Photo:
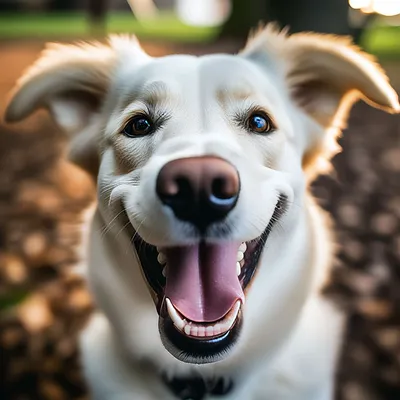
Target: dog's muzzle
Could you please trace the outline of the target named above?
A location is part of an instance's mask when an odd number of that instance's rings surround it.
[[[155,247],[143,241],[138,234],[134,234],[134,242],[146,280],[156,295],[156,303],[159,316],[159,328],[161,340],[168,351],[181,361],[200,364],[218,361],[225,357],[238,339],[242,325],[243,305],[245,301],[244,290],[253,277],[262,250],[273,224],[278,220],[286,205],[286,197],[280,196],[277,200],[274,214],[264,232],[259,237],[247,242],[234,241],[221,238],[216,242],[207,237],[207,230],[215,224],[225,221],[236,205],[240,195],[240,180],[238,172],[230,163],[220,158],[208,156],[179,159],[169,162],[160,170],[156,182],[156,192],[163,206],[171,210],[176,218],[192,225],[198,232],[198,239],[191,244],[185,244],[166,247]]]

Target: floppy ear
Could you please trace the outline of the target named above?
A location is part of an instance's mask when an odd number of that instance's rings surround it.
[[[347,38],[313,33],[302,33],[288,36],[285,31],[279,32],[274,25],[269,25],[264,29],[260,31],[250,38],[243,52],[247,57],[261,59],[260,53],[268,51],[277,57],[277,62],[283,71],[286,83],[295,101],[312,117],[323,126],[327,127],[331,124],[345,96],[351,92],[356,92],[352,97],[352,103],[360,97],[372,105],[390,112],[399,112],[400,108],[397,95],[390,85],[384,72],[371,56],[364,53]]]
[[[245,56],[259,63],[268,61],[273,64],[277,73],[281,75],[292,99],[304,111],[321,127],[325,130],[333,126],[341,128],[353,103],[361,97],[371,105],[389,112],[399,112],[400,108],[397,95],[390,85],[386,76],[382,69],[373,61],[372,57],[362,52],[346,38],[310,33],[296,34],[289,36],[284,32],[279,32],[273,25],[269,25],[250,39],[243,52]],[[269,54],[273,60],[267,59]]]
[[[285,58],[287,65],[287,81],[294,98],[303,109],[323,126],[329,126],[334,120],[337,112],[342,104],[346,100],[348,109],[360,97],[373,106],[389,112],[399,112],[400,108],[397,94],[390,85],[385,73],[374,61],[372,57],[360,51],[357,47],[353,46],[349,40],[332,36],[323,36],[315,34],[300,34],[291,36],[288,40]],[[353,93],[346,99],[345,95]]]
[[[119,51],[125,49],[131,52],[140,48],[135,38],[121,38],[115,37],[110,39],[110,45],[104,45],[99,43],[71,45],[49,44],[34,65],[30,67],[18,82],[11,95],[11,99],[5,113],[5,119],[8,123],[22,120],[39,108],[47,108],[59,126],[72,136],[70,151],[71,160],[92,173],[97,173],[99,155],[98,150],[100,127],[96,125],[96,117],[100,110],[109,87],[113,71],[116,65]]]

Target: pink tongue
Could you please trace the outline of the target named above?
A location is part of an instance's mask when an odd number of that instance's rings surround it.
[[[238,298],[244,301],[244,294],[236,272],[236,261],[239,243],[217,244],[208,244],[202,243],[196,245],[170,248],[166,249],[167,266],[165,296],[169,298],[177,310],[188,319],[195,322],[212,322],[222,318],[232,307]]]

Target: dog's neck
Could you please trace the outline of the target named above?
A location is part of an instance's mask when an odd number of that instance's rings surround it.
[[[156,381],[166,387],[174,398],[184,400],[206,400],[211,396],[215,396],[223,400],[226,396],[231,394],[238,386],[239,376],[233,377],[225,374],[221,375],[215,374],[205,374],[196,369],[192,369],[189,374],[182,375],[178,373],[171,373],[171,369],[161,369],[155,360],[146,359],[138,360],[131,357],[127,357],[126,353],[119,347],[119,351],[122,351],[122,356],[128,364],[136,370],[144,371],[149,376]]]

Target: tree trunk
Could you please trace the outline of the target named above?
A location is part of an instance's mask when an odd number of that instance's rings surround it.
[[[310,31],[348,35],[351,33],[348,21],[348,0],[241,0],[232,0],[232,13],[221,32],[221,36],[228,36],[242,39],[246,37],[250,29],[257,27],[260,22],[276,21],[282,27],[289,26],[291,32]]]
[[[52,0],[48,6],[51,10],[62,11],[66,11],[73,10],[77,8],[76,0]]]
[[[89,18],[89,22],[91,27],[92,34],[96,36],[103,36],[106,31],[106,17],[108,6],[108,0],[89,0],[88,3]]]
[[[232,12],[229,18],[223,27],[221,32],[221,36],[233,37],[243,41],[246,39],[250,30],[257,27],[265,18],[267,9],[267,0],[232,0]]]
[[[348,19],[348,13],[349,9],[348,0],[270,0],[270,19],[278,21],[281,26],[289,26],[290,32],[313,31],[323,33],[330,33],[344,35],[350,35],[350,29]]]

